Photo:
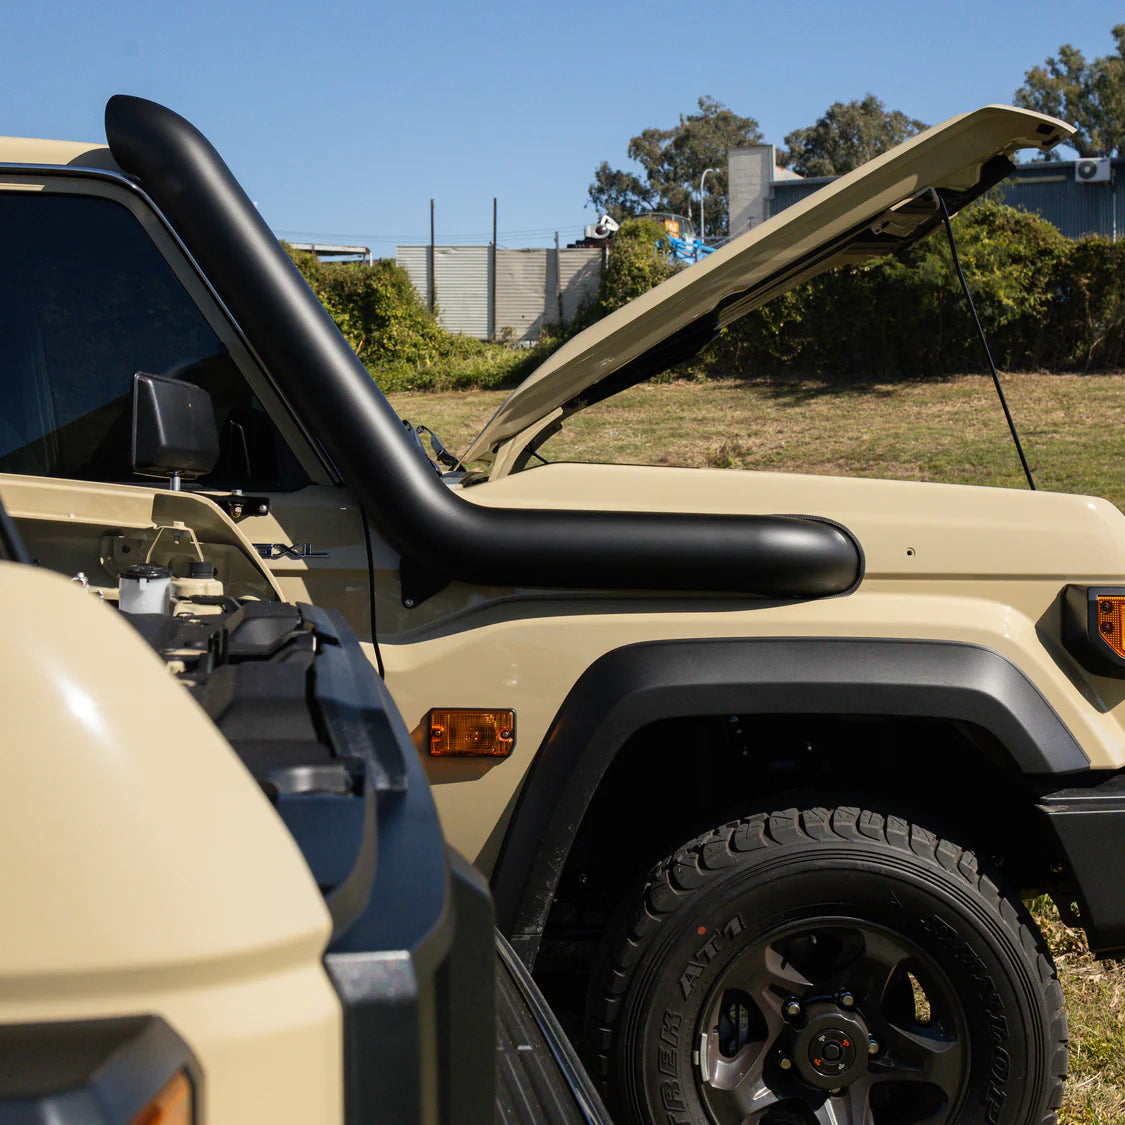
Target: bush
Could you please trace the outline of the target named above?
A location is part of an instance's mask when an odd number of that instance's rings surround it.
[[[884,379],[937,376],[987,368],[943,232],[938,231],[901,254],[823,275],[753,313],[725,333],[701,357],[705,369],[720,374],[793,374]],[[1125,357],[1125,257],[1121,248],[1099,238],[1070,242],[1044,219],[984,198],[965,209],[955,222],[959,256],[995,362],[999,367],[1018,370],[1107,368],[1120,365]]]
[[[531,360],[526,352],[450,333],[442,328],[417,295],[407,273],[391,260],[380,260],[370,266],[358,263],[322,263],[311,253],[288,251],[315,293],[383,391],[498,387],[521,379]]]
[[[678,375],[791,375],[886,381],[985,370],[986,364],[941,230],[899,255],[829,272],[771,302],[727,330]],[[960,258],[996,364],[1009,370],[1108,370],[1125,365],[1125,246],[1098,237],[1069,242],[1046,220],[985,198],[967,207],[955,221]],[[634,299],[677,272],[660,247],[664,229],[650,219],[624,221],[615,237],[596,296],[569,327],[528,350],[486,343],[444,331],[417,296],[406,273],[391,260],[366,265],[322,263],[310,254],[292,254],[299,268],[380,386],[386,391],[515,386],[569,336]]]
[[[665,234],[663,225],[651,219],[630,219],[622,222],[611,243],[606,267],[602,275],[593,303],[582,312],[571,327],[576,330],[618,309],[676,273],[678,268],[670,262],[662,246]]]
[[[1057,366],[1083,370],[1097,369],[1104,370],[1125,366],[1125,242],[1110,243],[1108,239],[1091,237],[1075,242],[1060,269],[1050,329],[1057,342],[1059,361]]]

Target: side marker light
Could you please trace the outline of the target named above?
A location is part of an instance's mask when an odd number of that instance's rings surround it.
[[[432,757],[507,757],[513,752],[515,736],[515,714],[514,710],[432,709],[428,716],[428,751]]]

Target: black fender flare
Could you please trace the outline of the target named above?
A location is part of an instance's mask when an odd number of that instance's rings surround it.
[[[554,718],[525,781],[491,879],[499,925],[525,960],[533,960],[560,874],[587,809],[607,767],[631,735],[656,720],[697,715],[748,714],[804,714],[886,716],[961,720],[988,730],[1006,750],[1014,767],[1025,775],[1061,775],[1089,769],[1089,758],[1050,704],[1021,670],[1005,657],[982,646],[945,640],[810,638],[745,638],[642,642],[611,651],[594,662],[576,682]]]

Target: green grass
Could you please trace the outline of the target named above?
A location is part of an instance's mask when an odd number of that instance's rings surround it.
[[[1032,903],[1032,912],[1051,949],[1067,1001],[1070,1040],[1069,1075],[1064,1103],[1059,1115],[1059,1125],[1118,1125],[1125,1120],[1125,1030],[1121,1024],[1125,1013],[1125,961],[1095,961],[1088,951],[1082,932],[1064,927],[1053,905],[1045,898]]]
[[[1026,487],[991,381],[987,377],[965,376],[942,381],[845,387],[804,380],[651,384],[635,388],[574,417],[541,451],[549,458],[697,466],[701,465]],[[1101,495],[1125,509],[1125,375],[1008,375],[1003,383],[1040,488]],[[1032,911],[1052,950],[1067,999],[1071,1042],[1070,1075],[1059,1125],[1120,1125],[1125,1119],[1125,962],[1095,962],[1081,932],[1065,928],[1049,900],[1034,902]],[[451,394],[402,394],[391,397],[400,414],[434,428],[451,450],[462,451],[505,396],[504,392],[471,391]]]
[[[638,386],[573,417],[540,451],[549,459],[728,467],[1024,487],[1022,472],[989,378],[963,375],[949,380],[851,387],[806,380],[676,382]],[[1007,375],[1004,386],[1039,488],[1102,495],[1125,507],[1125,375]],[[505,397],[503,391],[471,391],[462,393],[392,395],[400,414],[433,427],[450,449],[461,451]]]

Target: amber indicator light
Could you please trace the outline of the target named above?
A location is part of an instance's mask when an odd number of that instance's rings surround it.
[[[180,1070],[140,1112],[132,1121],[130,1125],[190,1125],[193,1119],[191,1084],[186,1074]]]
[[[1125,615],[1125,596],[1102,594],[1097,599],[1096,616],[1098,636],[1103,643],[1107,645],[1120,657],[1125,658],[1125,630],[1123,630],[1123,615]]]
[[[514,748],[515,727],[515,712],[510,710],[444,709],[433,709],[429,714],[429,754],[435,757],[508,757]]]

